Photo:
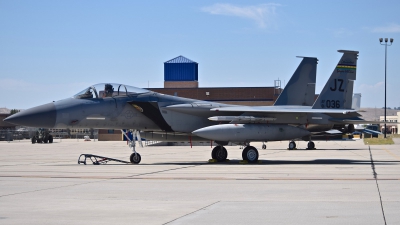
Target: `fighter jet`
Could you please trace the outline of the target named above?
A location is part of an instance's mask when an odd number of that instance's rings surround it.
[[[317,130],[330,130],[334,124],[341,123],[347,124],[359,119],[355,110],[351,110],[346,100],[352,95],[352,89],[356,70],[357,52],[351,51],[339,51],[344,53],[341,60],[314,106],[310,106],[313,101],[315,88],[315,79],[317,59],[304,57],[293,77],[307,75],[298,82],[290,81],[277,101],[277,105],[268,107],[251,107],[231,105],[166,95],[143,89],[120,84],[100,84],[91,86],[87,88],[70,98],[28,109],[9,117],[4,120],[15,124],[33,127],[58,128],[135,129],[134,136],[140,136],[139,129],[147,140],[161,138],[168,141],[185,140],[195,141],[204,140],[211,140],[218,144],[212,151],[212,157],[220,161],[226,160],[227,152],[223,146],[231,142],[240,143],[246,145],[242,155],[243,159],[254,162],[258,159],[258,150],[249,145],[251,141],[293,140],[299,138],[310,137],[311,133]],[[140,154],[135,151],[135,140],[131,141],[133,152],[130,157],[131,163],[138,163],[142,160]],[[301,90],[292,97],[292,91]]]

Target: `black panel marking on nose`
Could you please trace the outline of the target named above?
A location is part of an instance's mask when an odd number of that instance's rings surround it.
[[[136,105],[142,108],[143,110],[143,114],[154,122],[156,123],[156,125],[160,127],[160,129],[164,130],[165,131],[170,132],[174,131],[172,129],[165,120],[161,114],[157,102],[143,102],[131,101],[127,103],[131,104],[134,107],[133,105]]]

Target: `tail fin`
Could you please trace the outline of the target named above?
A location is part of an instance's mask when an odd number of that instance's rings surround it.
[[[298,57],[303,59],[289,81],[283,91],[279,96],[274,105],[297,105],[312,106],[314,102],[315,90],[316,77],[317,63],[318,59],[310,57]]]
[[[313,109],[333,108],[338,109],[351,109],[352,101],[353,90],[354,80],[356,80],[356,69],[357,63],[358,51],[337,50],[343,54],[340,60],[321,93],[313,105]]]

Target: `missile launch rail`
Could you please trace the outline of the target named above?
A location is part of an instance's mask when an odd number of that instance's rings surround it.
[[[101,156],[90,154],[81,154],[78,159],[78,164],[80,164],[82,163],[86,165],[86,162],[88,158],[91,160],[94,165],[106,164],[110,161],[118,162],[128,164],[132,164],[129,162],[112,158]],[[80,159],[83,158],[85,159]]]

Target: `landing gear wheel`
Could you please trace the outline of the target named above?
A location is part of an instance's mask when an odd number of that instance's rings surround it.
[[[227,158],[228,154],[226,148],[225,148],[222,146],[216,146],[212,151],[212,155],[211,153],[212,158],[217,160],[219,162],[224,162]]]
[[[33,136],[31,140],[32,144],[35,144],[36,142],[35,136],[34,138]]]
[[[132,153],[130,157],[130,162],[133,164],[139,164],[141,160],[141,157],[139,153]]]
[[[41,139],[37,139],[37,143],[42,143],[42,140]]]
[[[296,143],[294,141],[290,141],[292,142],[289,142],[289,150],[292,150],[296,148]]]
[[[307,145],[307,149],[311,150],[314,149],[315,149],[315,145],[314,142],[310,141],[309,141]]]
[[[43,142],[44,143],[48,143],[48,139],[44,139]]]
[[[258,151],[255,147],[251,146],[247,146],[242,152],[242,156],[243,160],[247,160],[250,163],[254,163],[258,162],[258,159],[259,155]]]
[[[264,143],[262,146],[262,149],[266,149],[266,145]]]
[[[48,143],[53,143],[53,137],[54,136],[50,135],[48,141],[50,142]]]

